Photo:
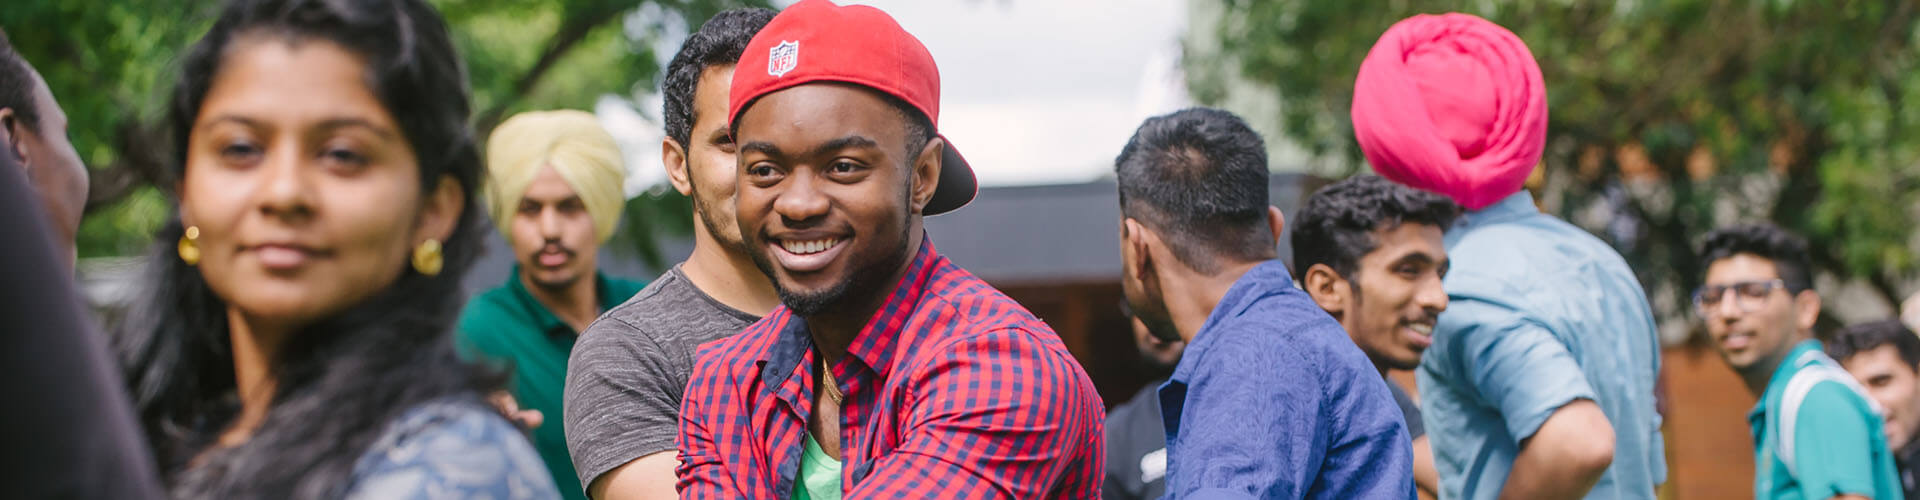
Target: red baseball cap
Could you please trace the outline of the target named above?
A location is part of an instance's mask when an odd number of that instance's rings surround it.
[[[897,98],[925,114],[938,132],[940,84],[938,70],[928,49],[887,14],[871,6],[839,6],[828,0],[804,0],[783,10],[760,31],[745,48],[731,82],[728,119],[730,126],[753,100],[771,93],[807,83],[832,82],[858,84]],[[977,181],[971,168],[949,140],[940,135],[945,144],[937,189],[924,211],[926,215],[936,215],[957,209],[971,201],[977,193]]]

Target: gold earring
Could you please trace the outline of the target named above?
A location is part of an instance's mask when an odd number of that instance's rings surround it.
[[[412,257],[412,264],[415,270],[426,276],[436,276],[442,270],[443,260],[441,245],[437,239],[428,239],[415,248]]]
[[[177,245],[177,251],[180,259],[188,265],[193,266],[197,265],[201,258],[201,253],[196,242],[200,232],[197,226],[188,226]]]

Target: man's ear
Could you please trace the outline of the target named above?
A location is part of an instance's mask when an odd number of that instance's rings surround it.
[[[693,196],[689,170],[688,157],[686,150],[674,139],[670,137],[662,139],[662,162],[670,182],[676,191],[686,196]]]
[[[3,139],[7,150],[23,167],[29,163],[28,153],[24,143],[23,125],[13,108],[0,108],[0,139]]]
[[[1122,223],[1122,240],[1123,250],[1134,258],[1123,260],[1124,271],[1128,277],[1138,282],[1144,283],[1153,277],[1155,263],[1150,248],[1152,244],[1148,240],[1152,236],[1146,228],[1138,220],[1131,218],[1123,218]]]
[[[931,138],[915,158],[913,164],[911,190],[912,213],[921,215],[937,189],[942,165],[943,152],[945,147],[944,140],[938,136]]]
[[[1274,246],[1277,247],[1282,244],[1281,238],[1282,232],[1285,226],[1285,220],[1284,215],[1280,209],[1273,206],[1268,206],[1268,222],[1271,232],[1271,236],[1275,239]]]
[[[1811,330],[1816,324],[1822,305],[1822,300],[1817,292],[1810,288],[1800,292],[1794,296],[1796,307],[1796,324],[1800,330]]]
[[[433,239],[446,243],[462,215],[465,205],[465,194],[459,182],[451,175],[443,175],[435,188],[424,201],[420,217],[420,223],[413,244],[417,245],[427,239]]]
[[[1306,270],[1302,277],[1303,288],[1307,291],[1314,302],[1322,309],[1337,319],[1341,318],[1346,306],[1347,298],[1351,291],[1350,283],[1329,266],[1325,264],[1314,264]]]

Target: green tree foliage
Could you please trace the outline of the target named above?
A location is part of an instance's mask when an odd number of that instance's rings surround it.
[[[125,152],[147,147],[138,129],[157,118],[178,70],[177,57],[209,27],[219,3],[196,0],[147,0],[127,2],[82,2],[59,0],[12,0],[0,3],[0,24],[19,51],[39,70],[70,117],[70,133],[83,158],[93,170],[94,184],[79,242],[82,257],[129,255],[142,252],[169,209],[163,194],[131,169]],[[571,108],[592,110],[603,95],[619,96],[631,107],[635,97],[654,90],[664,62],[689,30],[720,11],[743,4],[765,6],[766,0],[432,0],[442,11],[467,62],[475,103],[475,129],[482,135],[511,113],[533,109]],[[668,188],[643,195],[629,202],[624,245],[655,265],[662,262],[653,237],[691,231],[685,199]],[[645,109],[641,113],[655,117],[659,110]]]
[[[1772,221],[1811,238],[1816,266],[1839,277],[1860,279],[1893,304],[1917,268],[1911,249],[1916,204],[1920,199],[1920,57],[1919,4],[1908,0],[1832,1],[1649,0],[1621,2],[1485,0],[1475,2],[1408,0],[1386,2],[1213,0],[1220,19],[1211,33],[1191,33],[1187,62],[1194,95],[1203,102],[1219,102],[1238,88],[1213,69],[1225,64],[1259,90],[1279,96],[1282,111],[1276,119],[1291,138],[1315,154],[1343,160],[1349,171],[1364,168],[1348,118],[1354,78],[1367,50],[1392,23],[1414,14],[1458,11],[1479,15],[1511,29],[1530,46],[1547,82],[1551,116],[1543,182],[1533,183],[1545,208],[1602,236],[1622,251],[1639,272],[1662,315],[1674,319],[1687,311],[1689,294],[1703,273],[1694,250],[1702,234],[1736,221]]]

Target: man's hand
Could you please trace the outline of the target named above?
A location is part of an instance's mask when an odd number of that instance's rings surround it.
[[[1577,499],[1583,497],[1606,472],[1614,456],[1615,435],[1612,426],[1600,407],[1591,400],[1579,399],[1571,402],[1554,411],[1533,435],[1522,442],[1501,494],[1500,499]]]
[[[544,417],[541,411],[532,409],[520,409],[515,398],[506,391],[496,391],[488,397],[488,401],[506,418],[517,426],[526,431],[530,431],[542,425]]]

